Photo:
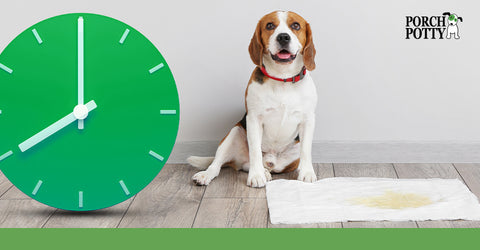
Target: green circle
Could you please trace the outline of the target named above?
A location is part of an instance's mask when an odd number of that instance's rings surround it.
[[[14,39],[0,55],[0,160],[0,168],[10,181],[25,194],[40,202],[60,209],[80,211],[95,210],[115,205],[132,197],[148,185],[159,172],[169,157],[177,136],[180,112],[178,94],[173,76],[165,60],[153,44],[139,32],[124,23],[109,17],[94,14],[76,13],[53,17],[40,22],[27,29]],[[72,112],[78,101],[78,41],[80,16],[84,21],[84,104],[92,100],[99,106],[90,112],[84,122],[84,130],[79,129],[77,120],[24,152],[19,149],[20,144]]]

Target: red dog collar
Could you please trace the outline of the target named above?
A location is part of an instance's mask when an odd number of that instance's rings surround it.
[[[300,73],[292,77],[283,79],[281,78],[277,78],[272,76],[267,73],[265,68],[263,65],[260,69],[264,75],[274,80],[279,81],[286,82],[290,82],[295,83],[301,80],[305,77],[307,71],[305,65],[302,69]]]

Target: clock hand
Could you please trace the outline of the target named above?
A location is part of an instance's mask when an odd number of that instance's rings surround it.
[[[78,20],[78,75],[78,105],[84,105],[84,22],[83,17],[79,17]],[[78,119],[78,129],[84,129],[84,119]]]
[[[80,120],[80,118],[85,119],[90,111],[94,110],[97,106],[93,100],[84,105],[75,107],[74,111],[48,127],[31,137],[25,141],[18,145],[21,151],[24,152],[39,143],[65,127],[72,123],[76,120]]]

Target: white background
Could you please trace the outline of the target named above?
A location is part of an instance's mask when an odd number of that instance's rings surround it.
[[[480,141],[480,94],[480,31],[480,3],[476,1],[376,1],[254,0],[222,1],[205,0],[199,1],[157,1],[137,0],[133,1],[95,0],[70,1],[60,0],[26,1],[22,0],[0,1],[0,50],[4,49],[14,37],[33,24],[49,17],[70,12],[90,12],[107,15],[125,22],[139,30],[155,44],[166,58],[175,76],[181,100],[181,123],[178,142],[219,141],[244,114],[244,91],[254,66],[249,57],[247,48],[257,22],[264,14],[277,9],[297,11],[311,23],[317,52],[317,69],[312,73],[317,86],[319,97],[315,141],[389,142],[394,141],[424,142],[428,141],[451,142],[469,142]],[[440,15],[445,11],[454,12],[463,17],[464,22],[459,24],[461,40],[405,40],[405,15]]]

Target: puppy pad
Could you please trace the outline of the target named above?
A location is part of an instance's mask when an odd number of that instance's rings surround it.
[[[480,220],[480,205],[476,196],[458,179],[399,179],[377,178],[346,178],[341,177],[323,179],[313,183],[306,183],[294,180],[276,180],[267,183],[266,192],[271,222],[273,224],[292,224],[353,221],[414,221],[437,220]]]

